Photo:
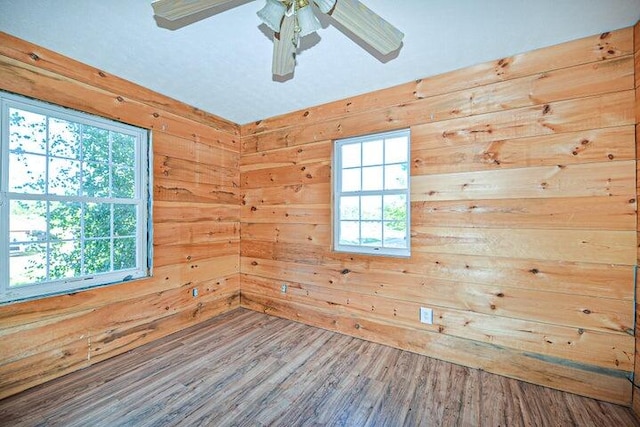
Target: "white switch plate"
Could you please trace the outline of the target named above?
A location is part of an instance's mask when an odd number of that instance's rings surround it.
[[[420,322],[422,323],[429,324],[433,324],[433,310],[430,308],[421,307],[420,310]]]

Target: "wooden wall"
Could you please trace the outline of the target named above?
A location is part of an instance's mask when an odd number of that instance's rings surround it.
[[[239,127],[235,125],[39,47],[0,33],[0,89],[47,101],[147,128],[152,129],[153,163],[153,191],[154,271],[153,278],[61,296],[0,306],[0,398],[116,355],[239,306]],[[192,297],[191,290],[198,287],[198,298]]]
[[[634,266],[637,260],[635,110],[633,28],[628,28],[510,57],[243,126],[241,159],[241,306],[515,378],[613,402],[630,404],[632,387],[629,378],[634,369]],[[402,259],[334,253],[331,249],[331,151],[333,138],[411,127],[412,257]],[[434,325],[419,324],[419,306],[434,308]]]
[[[640,158],[640,21],[634,26],[635,72],[636,108],[636,153],[637,159]],[[634,378],[633,399],[632,406],[636,416],[640,417],[640,356],[638,352],[640,349],[640,335],[636,326],[636,346],[635,363]],[[640,286],[636,280],[636,304],[635,308],[636,312],[636,325],[640,322],[640,304],[638,304],[637,297],[640,291]],[[637,194],[640,194],[640,162],[637,162],[637,170],[636,174],[637,180]],[[638,240],[640,243],[640,217],[638,220]],[[638,252],[638,264],[640,264],[640,246]]]
[[[523,380],[622,404],[631,403],[630,375],[634,370],[634,266],[637,262],[636,167],[637,82],[634,78],[633,29],[625,29],[507,58],[240,127],[0,32],[0,88],[148,128],[153,130],[154,277],[130,283],[0,307],[0,398],[120,353],[233,308],[242,306]],[[406,127],[412,130],[412,258],[402,259],[332,253],[331,249],[330,167],[332,139]],[[419,306],[434,308],[434,326],[418,323]],[[193,287],[199,288],[200,297],[191,297]],[[640,55],[635,49],[636,71]]]

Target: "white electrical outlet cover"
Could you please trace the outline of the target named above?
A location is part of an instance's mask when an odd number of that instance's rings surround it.
[[[421,323],[429,324],[433,324],[433,310],[430,308],[421,307],[420,310],[420,319]]]

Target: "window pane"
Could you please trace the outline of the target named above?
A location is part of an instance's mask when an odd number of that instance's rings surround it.
[[[109,163],[109,132],[106,130],[91,126],[84,126],[83,129],[82,140],[83,156],[83,160],[88,161],[95,161],[105,163]]]
[[[114,270],[118,270],[134,268],[136,267],[136,238],[122,238],[114,240]]]
[[[112,132],[112,162],[115,164],[133,167],[135,166],[135,160],[136,156],[135,149],[135,139],[133,136]]]
[[[358,167],[361,166],[361,154],[360,150],[361,148],[361,144],[357,143],[355,144],[345,144],[341,146],[341,152],[342,168]]]
[[[42,244],[46,241],[46,203],[37,201],[26,201],[12,200],[10,204],[9,233],[9,254],[10,286],[32,283],[46,279],[46,244]]]
[[[407,164],[397,164],[395,165],[385,166],[385,189],[403,189],[407,188]]]
[[[52,242],[50,248],[50,279],[54,280],[75,277],[81,274],[81,241],[58,241],[56,242]]]
[[[9,108],[9,150],[14,151],[23,151],[44,154],[46,153],[46,117],[42,115],[18,109]]]
[[[383,164],[383,143],[382,139],[377,141],[372,141],[363,143],[362,145],[363,155],[362,153],[363,161],[363,166],[375,165],[379,165]]]
[[[84,234],[86,238],[99,237],[109,237],[111,234],[111,204],[101,203],[102,204],[90,203],[84,204]]]
[[[46,232],[47,228],[46,219],[46,203],[38,201],[33,201],[11,200],[10,205],[9,232],[10,244],[16,244],[46,241]],[[26,251],[26,245],[20,245],[20,252]],[[11,255],[15,254],[17,250],[10,250]]]
[[[341,197],[340,202],[340,215],[341,219],[350,220],[358,220],[360,217],[360,198],[356,196],[357,197]]]
[[[12,253],[9,262],[10,279],[9,287],[16,287],[22,285],[28,284],[33,282],[29,277],[27,272],[28,264],[33,256],[29,256],[22,252],[16,255]],[[12,247],[16,247],[13,244]]]
[[[75,159],[80,159],[79,131],[80,125],[63,120],[54,118],[49,119],[49,155]]]
[[[355,221],[340,221],[340,234],[339,243],[346,245],[359,245],[360,241],[359,236],[359,222]]]
[[[111,247],[109,239],[104,239],[100,240],[89,240],[85,242],[84,255],[84,272],[87,274],[103,273],[111,270]]]
[[[9,156],[9,180],[8,191],[28,194],[45,194],[46,161],[46,157],[38,155],[24,154],[19,154],[11,153]]]
[[[112,197],[123,198],[133,198],[135,194],[135,173],[132,168],[124,167],[114,167],[113,170],[114,173],[113,178],[113,188]]]
[[[382,220],[382,196],[361,196],[362,211],[361,215],[363,220]]]
[[[56,158],[49,158],[49,169],[48,192],[50,194],[73,196],[77,196],[79,194],[80,186],[80,162],[71,160]]]
[[[374,221],[361,222],[361,240],[363,246],[375,246],[377,247],[382,246],[382,222]]]
[[[50,202],[50,232],[52,240],[69,240],[81,238],[81,207],[80,203],[70,202]]]
[[[17,286],[25,284],[36,283],[45,281],[47,277],[46,262],[47,257],[46,252],[46,244],[31,243],[26,245],[23,252],[19,255],[10,257],[10,286]]]
[[[383,189],[383,166],[376,166],[374,167],[368,167],[362,168],[362,182],[363,180],[362,189],[365,191],[377,191]]]
[[[385,164],[396,163],[402,163],[408,161],[407,157],[408,149],[408,141],[406,137],[402,137],[398,138],[392,138],[385,141]]]
[[[406,234],[407,236],[406,224],[405,222],[384,222],[384,247],[401,248],[407,248],[407,243]]]
[[[135,205],[114,205],[114,236],[135,236],[136,232],[136,224],[137,218]]]
[[[358,169],[347,169],[342,171],[342,191],[345,192],[356,191],[360,191],[361,187],[360,178],[361,180],[360,171],[359,167]]]
[[[82,195],[90,197],[109,197],[109,179],[110,169],[107,164],[90,162],[92,163],[83,163]]]
[[[384,197],[384,217],[385,221],[399,221],[406,222],[407,216],[406,195],[388,195]]]

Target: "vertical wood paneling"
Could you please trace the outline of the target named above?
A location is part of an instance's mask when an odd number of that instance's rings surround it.
[[[151,129],[153,152],[153,227],[155,235],[153,257],[153,277],[128,283],[0,307],[0,398],[4,397],[121,353],[239,306],[239,202],[239,130],[238,126],[42,48],[0,33],[0,89],[28,96]],[[192,295],[193,288],[198,288],[198,298]]]
[[[629,28],[511,57],[243,126],[241,164],[241,304],[245,307],[543,385],[629,405],[632,386],[628,378],[634,369],[634,293],[633,270],[637,260],[636,85],[637,77],[633,30]],[[331,249],[330,139],[406,127],[411,127],[412,257],[401,259],[334,253]],[[419,324],[419,306],[434,309],[434,325]]]

